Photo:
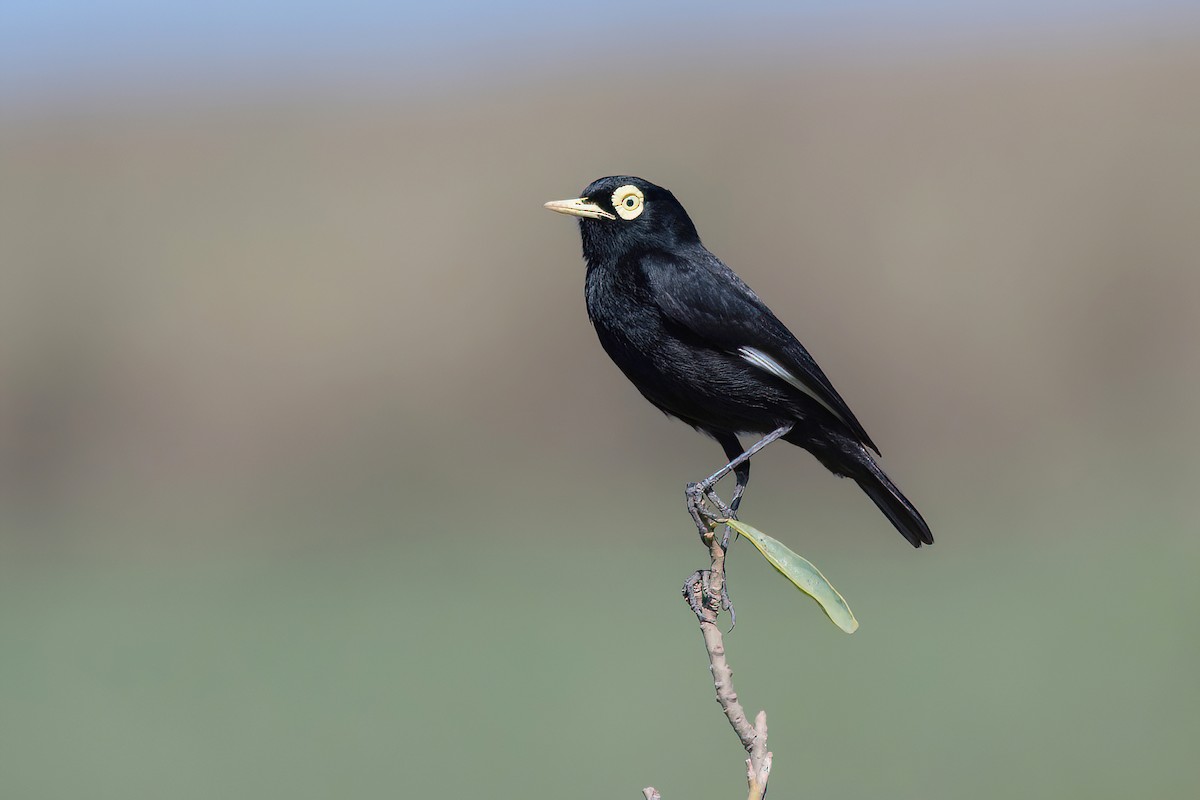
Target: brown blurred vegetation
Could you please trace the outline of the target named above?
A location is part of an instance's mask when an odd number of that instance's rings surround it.
[[[4,190],[0,195],[0,375],[0,490],[4,507],[22,519],[4,537],[57,514],[205,518],[205,536],[221,537],[209,515],[270,503],[325,502],[345,492],[387,495],[437,483],[447,496],[485,474],[517,486],[637,461],[673,469],[676,483],[711,466],[719,451],[660,420],[621,379],[597,347],[583,315],[576,230],[539,209],[542,200],[571,195],[599,174],[638,173],[671,187],[693,214],[708,245],[738,269],[815,352],[917,497],[936,510],[941,486],[963,491],[999,474],[1019,492],[1037,480],[1132,458],[1124,489],[1190,490],[1196,478],[1200,247],[1200,103],[1194,90],[1200,67],[1194,40],[852,61],[831,56],[674,69],[668,58],[619,87],[602,77],[500,79],[424,97],[369,93],[102,102],[8,118],[0,131]],[[688,455],[669,459],[641,438]]]

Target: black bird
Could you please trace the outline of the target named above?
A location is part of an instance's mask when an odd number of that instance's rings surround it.
[[[588,313],[604,349],[633,384],[654,406],[716,439],[731,462],[700,485],[705,490],[730,471],[735,472],[736,486],[730,507],[735,513],[749,478],[749,457],[779,437],[807,450],[835,475],[853,478],[914,547],[934,543],[928,525],[871,456],[879,450],[807,350],[761,300],[730,268],[704,247],[689,215],[670,191],[635,176],[602,177],[585,188],[580,198],[545,203],[547,209],[579,217],[583,254],[587,267],[585,286]],[[767,434],[744,453],[738,433]]]

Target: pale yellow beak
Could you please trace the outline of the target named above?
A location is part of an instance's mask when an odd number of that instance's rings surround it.
[[[601,219],[616,220],[615,216],[585,198],[572,199],[546,202],[543,207],[558,213],[593,219]]]

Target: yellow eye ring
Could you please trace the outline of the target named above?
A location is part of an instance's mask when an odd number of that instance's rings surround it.
[[[638,217],[644,209],[644,196],[641,190],[633,185],[626,185],[616,190],[612,197],[612,205],[618,216],[625,220],[632,220]]]

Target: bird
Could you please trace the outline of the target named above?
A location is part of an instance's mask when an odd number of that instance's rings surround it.
[[[875,460],[880,450],[805,347],[737,274],[703,245],[693,221],[671,191],[642,178],[611,175],[594,181],[576,198],[544,203],[546,209],[578,218],[586,269],[585,296],[588,315],[604,350],[642,395],[658,409],[716,440],[729,462],[698,486],[707,494],[716,481],[733,471],[736,483],[728,511],[736,514],[749,480],[750,457],[779,438],[805,449],[833,474],[853,479],[913,547],[934,543],[928,524]],[[752,447],[744,450],[738,435],[762,436]]]

